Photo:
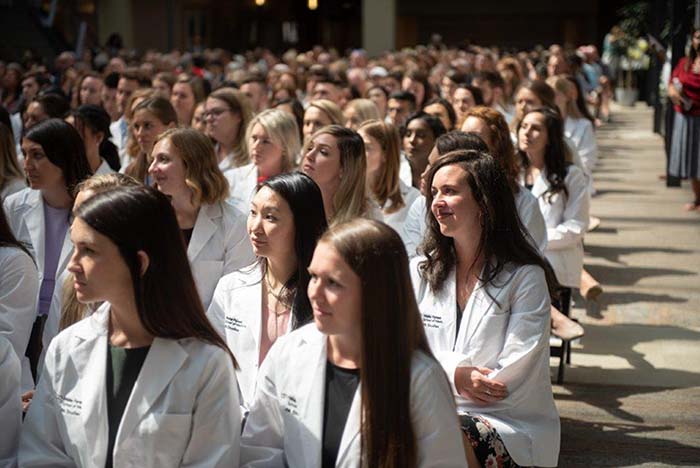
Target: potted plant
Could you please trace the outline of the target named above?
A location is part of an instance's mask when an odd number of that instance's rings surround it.
[[[618,12],[621,18],[619,25],[620,32],[615,49],[619,55],[619,66],[617,70],[617,85],[615,91],[615,98],[620,104],[633,107],[639,96],[636,80],[637,71],[649,69],[648,42],[643,38],[650,9],[649,1],[638,1],[621,8]]]

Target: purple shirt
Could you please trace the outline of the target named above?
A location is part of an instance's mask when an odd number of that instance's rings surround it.
[[[64,241],[69,225],[68,221],[70,210],[54,208],[43,202],[45,225],[45,243],[43,279],[40,287],[39,296],[39,306],[38,315],[47,315],[51,304],[55,283],[57,269]]]

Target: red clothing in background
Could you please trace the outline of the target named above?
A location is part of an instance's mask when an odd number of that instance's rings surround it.
[[[688,110],[683,110],[681,106],[678,105],[674,106],[675,111],[687,115],[700,116],[700,73],[693,73],[691,65],[686,73],[685,66],[687,62],[687,57],[682,57],[678,63],[672,73],[670,86],[673,86],[673,78],[678,78],[683,86],[683,95],[690,99],[692,102],[692,107]]]

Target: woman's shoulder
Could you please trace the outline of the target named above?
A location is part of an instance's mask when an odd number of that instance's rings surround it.
[[[16,269],[25,271],[27,270],[36,272],[37,268],[31,256],[17,246],[4,246],[0,245],[0,275],[4,275],[9,271]]]
[[[40,200],[40,191],[27,187],[8,196],[3,203],[6,211],[10,213],[23,210]]]
[[[582,169],[573,163],[568,165],[567,170],[565,181],[568,186],[571,183],[581,183],[586,185],[586,180],[585,175]]]
[[[262,279],[262,269],[259,263],[257,261],[247,266],[225,275],[220,279],[216,289],[228,292],[236,289],[250,286],[259,283]]]

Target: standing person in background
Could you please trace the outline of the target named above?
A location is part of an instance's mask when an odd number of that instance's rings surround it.
[[[205,114],[207,135],[213,139],[216,143],[215,149],[219,168],[224,172],[234,168],[243,166],[249,163],[249,158],[245,133],[252,116],[252,111],[247,97],[240,91],[230,88],[220,88],[209,95],[206,101]]]
[[[172,87],[172,91],[169,97],[171,103],[177,114],[179,126],[189,127],[191,123],[196,106],[201,102],[205,100],[205,93],[203,84],[201,78],[183,73],[177,77],[176,81]]]
[[[301,147],[298,128],[293,116],[281,110],[275,109],[268,109],[253,117],[246,132],[246,138],[248,143],[250,164],[230,170],[225,174],[231,189],[231,202],[243,213],[248,213],[251,200],[259,185],[267,179],[274,176],[291,171],[300,155]]]
[[[694,198],[691,202],[685,205],[685,209],[689,211],[700,211],[700,53],[700,30],[693,29],[691,43],[687,56],[680,59],[672,73],[670,83],[668,87],[668,95],[674,105],[675,114],[669,161],[669,174],[684,179],[690,179]]]
[[[39,272],[40,289],[38,295],[38,308],[27,351],[28,361],[23,362],[23,390],[34,388],[30,376],[36,381],[38,360],[41,350],[41,339],[44,323],[50,307],[56,279],[66,267],[73,246],[69,237],[69,226],[73,201],[73,190],[78,183],[91,175],[83,143],[77,131],[67,123],[58,119],[50,119],[35,126],[29,130],[22,140],[22,148],[25,155],[24,168],[30,186],[4,200],[4,208],[8,222],[17,240],[29,247]]]
[[[272,345],[283,335],[306,324],[314,318],[307,294],[309,279],[308,267],[318,239],[327,228],[321,193],[317,185],[305,174],[294,172],[273,177],[262,183],[248,208],[247,227],[250,240],[257,259],[253,264],[223,277],[217,286],[207,314],[211,322],[225,340],[238,361],[237,378],[241,392],[241,404],[246,412],[252,403],[259,369]]]
[[[410,283],[407,257],[399,236],[382,222],[359,219],[330,228],[319,241],[311,261],[308,294],[314,314],[314,322],[279,339],[260,369],[256,394],[242,437],[241,457],[243,466],[338,467],[353,467],[462,468],[466,465],[452,397],[443,372],[430,351]],[[388,354],[380,349],[394,350]]]
[[[150,159],[149,173],[157,189],[169,196],[187,249],[193,275],[203,304],[207,308],[220,277],[252,263],[253,255],[245,231],[244,214],[227,201],[229,194],[228,185],[224,176],[218,168],[212,144],[205,135],[193,129],[171,129],[157,137]]]
[[[239,462],[240,411],[234,371],[235,360],[206,318],[190,270],[174,212],[167,197],[148,187],[129,187],[104,192],[89,198],[77,209],[70,236],[76,246],[69,268],[76,278],[74,286],[80,302],[104,302],[97,312],[61,333],[52,341],[46,354],[44,371],[22,430],[18,462],[23,467],[58,466],[210,466],[214,467],[237,466]]]

